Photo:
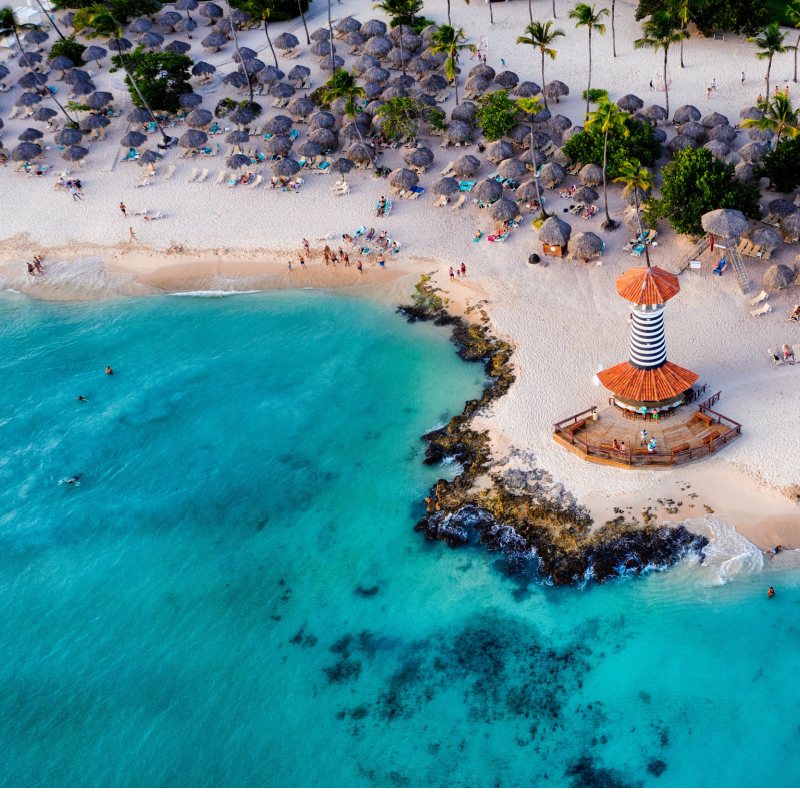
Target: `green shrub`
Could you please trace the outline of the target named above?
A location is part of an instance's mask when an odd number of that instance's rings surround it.
[[[589,92],[589,99],[590,103],[598,103],[602,99],[607,96],[607,91],[603,89],[591,89]],[[586,101],[587,92],[585,89],[582,93],[582,98]]]
[[[125,65],[134,77],[140,91],[153,111],[162,110],[173,113],[179,110],[179,98],[181,94],[192,92],[193,88],[189,82],[192,59],[187,56],[169,52],[147,53],[140,45],[131,53],[125,56]],[[125,80],[134,105],[143,106],[142,101],[126,74]],[[118,68],[124,66],[120,56],[112,56],[112,64]]]
[[[123,22],[142,16],[150,16],[156,14],[161,8],[161,4],[155,0],[111,0],[108,4],[117,19]],[[88,8],[96,4],[98,0],[54,0],[54,7],[58,10],[72,9],[77,10]]]
[[[769,188],[783,194],[789,194],[800,185],[800,138],[790,139],[784,137],[775,148],[769,151],[763,158],[763,166],[755,168],[756,176],[761,177],[767,177],[769,181]]]
[[[483,130],[484,135],[487,141],[495,141],[501,138],[519,123],[518,108],[513,100],[509,98],[507,90],[500,90],[481,96],[477,102],[476,119],[477,123]]]
[[[83,64],[82,54],[86,50],[86,46],[76,41],[74,34],[64,39],[57,39],[52,45],[47,57],[51,61],[57,57],[64,56],[68,58],[74,63],[76,67]]]

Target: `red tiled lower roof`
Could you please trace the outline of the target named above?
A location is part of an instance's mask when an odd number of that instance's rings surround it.
[[[652,402],[676,397],[686,390],[692,387],[700,376],[668,361],[660,367],[650,370],[641,370],[626,362],[622,363],[598,373],[598,377],[604,387],[619,397],[637,401]]]

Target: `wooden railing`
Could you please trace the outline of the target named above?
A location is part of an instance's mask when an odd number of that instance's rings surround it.
[[[714,405],[721,395],[721,391],[718,392],[700,404],[700,408],[708,410]]]

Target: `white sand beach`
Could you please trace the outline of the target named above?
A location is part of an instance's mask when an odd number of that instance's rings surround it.
[[[386,221],[374,218],[375,201],[390,188],[367,171],[355,170],[347,176],[351,194],[336,198],[330,190],[337,176],[304,174],[305,183],[297,193],[215,185],[212,177],[226,166],[222,158],[178,159],[178,147],[170,150],[147,188],[133,188],[145,172],[139,165],[118,162],[119,140],[130,129],[124,114],[132,108],[119,76],[100,70],[96,88],[113,92],[124,113],[109,126],[105,140],[93,144],[84,168],[72,171],[83,181],[84,199],[76,202],[66,192],[54,191],[55,176],[29,177],[3,168],[0,228],[0,287],[37,293],[23,262],[43,252],[46,264],[89,258],[146,291],[380,284],[427,272],[453,297],[456,310],[483,299],[496,333],[514,343],[517,382],[482,420],[506,443],[535,454],[537,465],[598,514],[612,514],[615,504],[640,508],[650,497],[674,496],[678,481],[702,487],[693,516],[702,515],[704,502],[744,526],[759,546],[770,546],[777,533],[762,520],[781,517],[786,544],[799,544],[800,508],[789,497],[800,481],[800,365],[773,367],[766,353],[771,346],[800,343],[800,325],[787,321],[793,305],[800,304],[800,285],[769,296],[772,313],[753,319],[747,301],[761,289],[763,275],[769,264],[794,264],[800,245],[780,245],[769,263],[747,259],[753,292],[743,297],[732,271],[714,276],[711,254],[704,254],[702,270],[681,272],[681,291],[665,311],[669,359],[699,374],[712,393],[722,391],[718,411],[743,424],[743,436],[704,462],[667,472],[628,471],[585,462],[552,441],[553,423],[595,405],[607,405],[608,391],[592,385],[594,372],[627,359],[629,308],[616,293],[614,280],[632,266],[643,266],[621,249],[631,236],[624,226],[609,234],[600,232],[602,213],[590,220],[564,215],[574,230],[597,232],[606,244],[601,259],[589,262],[548,258],[535,267],[527,264],[528,255],[542,252],[527,210],[522,224],[504,243],[472,242],[475,232],[497,226],[469,200],[461,209],[437,208],[429,191],[412,201],[396,198]],[[677,49],[671,53],[670,111],[691,103],[705,115],[716,110],[738,124],[740,109],[753,105],[763,87],[764,67],[742,35],[708,40],[695,33],[685,44],[685,68],[680,70]],[[632,47],[642,28],[634,19],[635,4],[621,0],[616,5],[617,59],[611,57],[611,35],[595,36],[592,86],[608,89],[613,100],[630,92],[663,106],[665,93],[649,90],[663,57]],[[527,2],[495,3],[493,27],[485,3],[453,4],[453,22],[475,42],[488,36],[488,63],[501,71],[501,60],[522,79],[542,83],[538,55],[515,42],[529,20]],[[546,80],[564,80],[571,93],[552,109],[580,125],[585,107],[580,95],[587,82],[586,34],[566,18],[571,2],[556,0],[557,24],[565,31],[556,60],[546,63]],[[324,267],[320,254],[324,236],[338,249],[341,235],[364,226],[384,227],[403,248],[381,271],[376,257],[364,258],[365,275],[340,266]],[[468,151],[481,159],[480,181],[495,169],[475,147],[440,149],[441,140],[422,133],[420,140],[432,148],[436,159],[419,183],[426,189],[450,161]],[[668,268],[678,264],[692,243],[662,223],[652,263]],[[286,72],[297,62],[311,67],[314,89],[326,80],[305,46],[300,21],[269,26],[273,35],[292,29],[307,52],[296,62],[278,61]],[[772,85],[788,86],[793,103],[800,104],[800,89],[792,82],[793,54],[775,57]],[[0,94],[0,118],[5,118],[3,145],[10,148],[29,121],[6,119],[16,92]],[[220,74],[233,71],[231,44],[215,55],[200,50],[199,28],[190,55],[216,65]],[[352,15],[362,21],[379,16],[365,0],[347,0],[334,6],[335,17]],[[250,47],[271,63],[263,30],[239,34],[240,46]],[[626,206],[619,185],[609,187],[609,214],[620,222]],[[316,0],[307,18],[311,32],[325,23],[325,7]],[[66,168],[48,133],[45,162],[58,171]],[[302,236],[311,240],[313,258],[302,272],[297,262]],[[385,151],[380,160],[392,169],[402,166],[403,148]],[[193,167],[210,167],[212,176],[202,185],[186,182]],[[233,89],[219,85],[203,97],[208,110]],[[423,13],[439,22],[446,21],[445,3],[429,4]],[[547,208],[559,212],[566,204],[555,191],[547,191]],[[550,19],[550,2],[533,2],[534,18]],[[465,262],[466,278],[450,283],[447,270]],[[147,222],[131,213],[146,210],[164,218]],[[750,139],[740,131],[733,153]],[[178,169],[171,181],[163,178],[170,164]],[[706,88],[714,78],[717,89],[707,100]],[[262,119],[280,113],[266,104]],[[762,182],[763,203],[773,199]],[[286,261],[292,259],[296,268],[287,276]],[[119,203],[124,202],[130,215],[123,219]],[[353,58],[339,45],[348,67]],[[445,110],[455,105],[452,89]]]

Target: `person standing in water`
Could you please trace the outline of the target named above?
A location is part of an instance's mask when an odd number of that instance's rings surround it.
[[[109,366],[107,366],[105,371],[107,375],[112,375],[113,373],[113,371],[111,367]]]

